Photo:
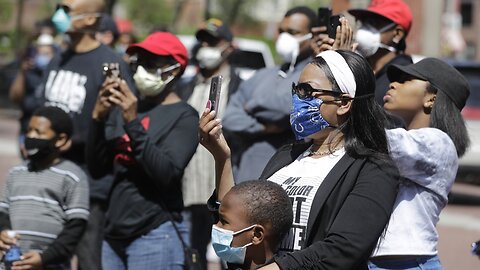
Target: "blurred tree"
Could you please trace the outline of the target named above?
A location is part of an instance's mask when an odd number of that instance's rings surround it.
[[[319,7],[323,7],[330,6],[331,4],[331,0],[295,0],[291,1],[290,7],[299,6],[306,6],[311,8],[316,11]]]
[[[249,22],[256,21],[247,11],[249,6],[256,1],[248,0],[217,0],[215,2],[216,10],[210,10],[205,14],[209,14],[213,17],[217,17],[225,22],[230,25],[234,25],[237,20],[241,20],[243,25],[244,22]],[[213,5],[209,5],[207,8],[211,7]]]
[[[12,1],[8,0],[0,0],[0,22],[6,22],[10,20],[12,16],[13,12],[13,5]]]
[[[143,29],[143,35],[147,34],[153,29],[157,29],[162,28],[167,29],[171,26],[173,19],[175,16],[174,12],[175,8],[173,1],[145,0],[140,1],[134,0],[119,0],[118,3],[122,3],[128,13],[128,18],[130,18],[141,27],[136,29]]]

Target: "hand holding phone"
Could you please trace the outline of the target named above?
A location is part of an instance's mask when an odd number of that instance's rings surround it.
[[[102,69],[103,67],[103,73],[107,79],[114,81],[120,78],[120,70],[119,63],[104,63]]]
[[[329,20],[328,29],[328,34],[330,38],[335,39],[336,37],[336,35],[337,27],[341,25],[340,18],[344,16],[342,15],[333,15],[335,16],[330,16]]]
[[[319,27],[323,26],[327,28],[328,30],[329,20],[330,16],[331,18],[332,12],[330,8],[323,7],[319,7],[321,8],[318,8],[317,19],[317,25],[315,26]],[[327,33],[327,31],[326,31],[322,33]]]
[[[210,105],[211,103],[210,111],[216,111],[216,112],[218,116],[218,105],[220,97],[221,87],[223,79],[224,78],[220,75],[212,78],[211,83],[209,97]]]

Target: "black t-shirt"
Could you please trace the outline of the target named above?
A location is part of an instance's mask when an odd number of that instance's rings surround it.
[[[45,99],[45,105],[51,105],[59,107],[67,111],[73,119],[74,131],[72,138],[72,147],[64,156],[68,159],[74,161],[85,169],[85,145],[89,124],[91,120],[91,114],[95,104],[98,92],[105,79],[103,72],[103,63],[119,63],[121,76],[127,83],[132,91],[136,92],[128,64],[116,53],[110,47],[102,45],[90,51],[82,53],[76,53],[70,50],[66,51],[60,55],[52,59],[44,73],[43,81],[37,90],[39,96]],[[106,199],[110,183],[102,180],[103,181],[90,181],[90,198],[105,200]]]
[[[138,115],[136,119],[124,125],[121,114],[117,111],[112,112],[117,116],[106,123],[91,120],[90,136],[87,145],[87,160],[89,168],[94,175],[102,175],[105,171],[109,171],[112,164],[115,174],[115,181],[110,194],[110,206],[106,214],[105,231],[105,237],[106,241],[131,240],[144,234],[168,220],[165,210],[171,212],[174,217],[181,218],[179,213],[183,210],[182,187],[182,178],[184,170],[194,153],[198,145],[198,112],[184,101],[172,104],[151,106],[144,106],[140,101]]]

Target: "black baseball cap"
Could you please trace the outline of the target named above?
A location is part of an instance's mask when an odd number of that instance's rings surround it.
[[[204,41],[208,43],[212,38],[217,39],[223,39],[230,42],[233,40],[233,35],[230,30],[229,27],[220,20],[215,18],[210,18],[212,19],[207,20],[204,26],[195,33],[196,38],[200,41]]]
[[[438,90],[444,92],[453,102],[459,110],[462,110],[470,93],[470,87],[468,82],[462,74],[452,66],[443,61],[436,58],[425,58],[417,63],[405,66],[397,65],[392,65],[387,68],[387,76],[391,82],[398,81],[402,74],[408,74],[421,80],[427,81]]]
[[[100,23],[98,28],[98,32],[104,32],[111,31],[114,36],[118,36],[119,34],[119,32],[116,24],[113,18],[109,15],[105,13],[103,13],[100,19]]]

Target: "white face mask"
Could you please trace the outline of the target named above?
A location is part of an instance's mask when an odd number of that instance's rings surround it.
[[[218,67],[222,62],[224,58],[222,54],[226,48],[208,47],[201,47],[197,53],[196,58],[198,60],[200,69],[201,68],[210,69],[214,69]]]
[[[297,38],[290,34],[286,32],[282,32],[279,36],[276,42],[276,51],[282,58],[286,62],[294,62],[298,56],[300,48],[300,43],[311,38],[312,34],[310,33],[298,38]]]
[[[363,25],[357,30],[355,39],[358,44],[357,50],[361,55],[365,57],[369,57],[373,55],[377,52],[379,48],[383,48],[395,53],[396,49],[395,48],[381,43],[381,33],[391,28],[396,24],[392,23],[378,30],[372,26],[368,25]]]
[[[174,69],[181,65],[177,63],[177,64],[173,65],[162,70],[156,74],[152,74],[148,72],[140,65],[137,68],[136,72],[133,77],[138,90],[142,95],[147,96],[155,96],[161,93],[170,82],[174,79],[173,75],[169,76],[165,81],[161,79],[161,74]]]

